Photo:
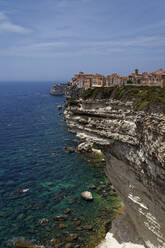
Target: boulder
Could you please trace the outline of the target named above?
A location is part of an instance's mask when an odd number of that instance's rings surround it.
[[[78,237],[78,235],[76,234],[70,234],[66,239],[66,241],[72,242],[72,241],[77,239]]]
[[[94,228],[90,225],[86,225],[82,227],[84,228],[82,229],[89,231],[90,231]]]
[[[78,226],[82,223],[80,222],[82,221],[78,220],[74,222],[76,223],[75,224]]]
[[[50,240],[50,243],[53,245],[57,244],[58,240],[53,238],[53,239]]]
[[[76,197],[74,198],[70,198],[68,201],[69,204],[72,204],[77,202],[77,198]]]
[[[65,151],[69,153],[74,153],[75,152],[75,148],[73,147],[67,146],[66,148],[65,146]]]
[[[33,244],[29,241],[24,238],[25,237],[22,237],[18,238],[15,242],[14,247],[17,248],[36,248],[37,246]]]
[[[88,153],[92,152],[92,144],[91,143],[83,142],[84,143],[80,143],[77,147],[77,151],[81,153]]]
[[[67,243],[65,246],[65,248],[71,248],[72,244],[73,243]]]
[[[61,216],[55,216],[53,219],[57,221],[66,221],[67,220],[67,216],[63,215],[59,215]]]
[[[80,194],[83,199],[87,201],[92,201],[93,199],[92,193],[88,191],[85,191]]]
[[[41,225],[42,224],[47,224],[48,223],[48,219],[44,218],[39,221]]]
[[[96,189],[96,186],[94,184],[90,184],[90,189]]]
[[[62,223],[60,223],[59,226],[60,229],[62,229],[66,228],[66,225]]]
[[[64,214],[69,214],[71,211],[70,207],[69,209],[68,207],[64,212]]]

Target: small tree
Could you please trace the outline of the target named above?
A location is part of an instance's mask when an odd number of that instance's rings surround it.
[[[139,85],[141,83],[141,79],[138,79],[137,82]]]
[[[133,84],[132,80],[127,80],[127,84]]]

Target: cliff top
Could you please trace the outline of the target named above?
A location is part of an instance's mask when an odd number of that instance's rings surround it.
[[[122,86],[120,87],[105,87],[89,89],[85,90],[83,94],[82,93],[82,98],[85,100],[108,99],[112,99],[119,100],[124,102],[129,101],[133,101],[135,109],[140,111],[141,110],[149,112],[157,112],[165,114],[165,88],[156,87],[140,86]]]

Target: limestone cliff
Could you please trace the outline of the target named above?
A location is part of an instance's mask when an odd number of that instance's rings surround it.
[[[150,89],[139,87],[121,87],[123,88],[99,89],[89,90],[82,94],[82,98],[72,99],[68,100],[65,112],[65,118],[68,126],[71,131],[76,133],[80,138],[84,138],[98,146],[102,151],[105,157],[106,163],[106,173],[120,196],[126,208],[127,213],[132,221],[140,237],[143,241],[145,246],[151,248],[160,248],[165,247],[165,90],[156,88]]]

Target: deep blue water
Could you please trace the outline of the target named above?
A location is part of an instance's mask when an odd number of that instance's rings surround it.
[[[64,147],[70,145],[74,145],[75,136],[67,131],[66,125],[63,119],[63,115],[60,115],[57,106],[64,103],[65,97],[57,97],[49,95],[50,83],[1,83],[0,86],[0,239],[1,247],[7,247],[6,243],[15,237],[23,236],[31,240],[44,244],[53,238],[57,238],[61,248],[65,245],[65,239],[69,233],[77,233],[79,236],[77,243],[82,245],[86,243],[97,234],[100,218],[100,211],[104,212],[106,220],[107,214],[106,210],[115,208],[116,198],[111,196],[105,199],[97,192],[93,192],[95,198],[93,203],[86,203],[80,197],[80,191],[88,190],[91,183],[98,185],[98,189],[104,188],[108,182],[104,175],[103,168],[94,168],[79,155],[74,153],[70,154],[66,153]],[[55,215],[62,214],[67,207],[71,208],[71,212],[66,223],[66,229],[61,230],[58,225],[53,219]],[[80,218],[82,224],[92,224],[94,231],[88,232],[77,232],[72,218]],[[71,205],[68,202],[69,198],[77,197],[77,201]],[[41,218],[46,218],[50,221],[45,225],[40,224]],[[29,188],[28,192],[22,193],[20,189]]]

